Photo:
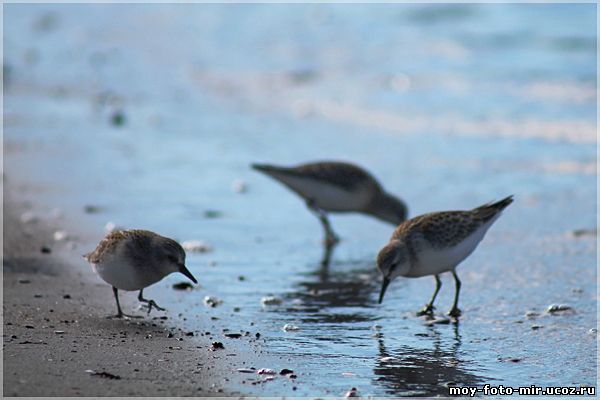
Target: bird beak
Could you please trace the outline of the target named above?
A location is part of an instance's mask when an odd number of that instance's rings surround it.
[[[390,279],[384,276],[382,286],[379,298],[379,304],[381,304],[386,290],[390,282]]]
[[[184,264],[178,264],[179,268],[179,272],[180,272],[187,277],[195,284],[197,284],[198,283],[196,279],[187,268]]]

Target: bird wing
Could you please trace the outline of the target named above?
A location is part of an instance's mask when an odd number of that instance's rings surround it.
[[[483,221],[475,217],[471,211],[447,211],[445,212],[436,212],[427,214],[414,218],[399,225],[391,238],[414,240],[418,236],[425,240],[427,244],[433,247],[448,247],[457,244],[476,231]]]

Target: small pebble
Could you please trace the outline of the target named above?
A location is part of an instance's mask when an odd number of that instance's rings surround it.
[[[272,296],[266,296],[268,297],[263,297],[261,300],[261,304],[264,305],[278,305],[282,304],[283,301],[279,298]]]
[[[69,294],[65,294],[64,296],[63,294],[63,299],[71,299],[71,295]]]
[[[63,230],[59,230],[59,231],[54,232],[53,237],[55,241],[61,241],[66,240],[69,236],[67,232]]]
[[[531,328],[533,330],[538,330],[544,327],[540,325],[532,325]]]
[[[284,375],[293,374],[293,370],[292,370],[285,368],[281,370],[280,370],[279,374],[282,375]]]
[[[552,304],[547,308],[547,312],[552,314],[562,312],[569,311],[573,311],[572,307],[567,305],[561,304]]]
[[[119,127],[124,125],[126,121],[125,113],[121,110],[117,110],[112,113],[112,114],[110,118],[110,121],[113,126]]]
[[[262,368],[257,371],[257,374],[264,375],[275,375],[276,373],[277,372],[273,370],[268,368]]]
[[[47,246],[42,246],[40,250],[42,252],[40,253],[46,254],[50,254],[51,252],[51,248]]]
[[[173,289],[178,290],[192,290],[194,287],[191,283],[187,282],[178,282],[180,283],[173,284],[172,287]]]
[[[222,303],[222,300],[219,299],[213,296],[205,296],[203,301],[206,306],[215,307]]]
[[[97,206],[91,205],[85,205],[84,207],[84,211],[89,214],[99,213],[101,210],[101,208]]]
[[[55,330],[54,333],[60,335],[60,334],[64,334],[65,332],[61,330]]]
[[[210,350],[214,351],[215,350],[220,349],[224,349],[224,345],[220,342],[213,342],[210,348]]]
[[[218,218],[222,216],[222,212],[221,212],[217,210],[205,210],[204,213],[204,217],[207,218]]]
[[[247,192],[247,185],[244,181],[240,180],[236,180],[232,182],[232,190],[237,193],[243,193]]]
[[[238,338],[242,337],[242,334],[238,333],[226,333],[223,335],[229,338]]]
[[[237,371],[243,373],[254,373],[256,372],[255,368],[238,368]]]
[[[32,282],[28,279],[20,279],[19,278],[18,283],[23,284],[28,284]]]
[[[285,324],[282,328],[282,330],[285,332],[289,332],[298,331],[301,329],[297,326],[292,324]]]
[[[534,318],[540,315],[538,312],[534,311],[527,311],[525,315],[526,317],[530,318]]]

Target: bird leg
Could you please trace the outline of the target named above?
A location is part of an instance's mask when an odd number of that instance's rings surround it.
[[[454,302],[452,308],[448,313],[448,315],[453,317],[457,317],[461,315],[461,310],[457,307],[458,303],[460,290],[461,286],[461,282],[458,277],[455,271],[453,269],[452,272],[455,281],[456,289],[455,293]]]
[[[118,311],[117,315],[113,316],[108,316],[107,318],[111,319],[116,318],[116,319],[127,318],[141,318],[141,316],[139,316],[129,315],[122,312],[118,296],[118,289],[115,287],[113,287],[113,292],[116,302]]]
[[[330,224],[326,214],[324,211],[316,207],[309,201],[307,203],[308,206],[319,219],[322,225],[325,232],[325,246],[332,246],[338,243],[340,240],[333,230]]]
[[[160,307],[152,300],[144,299],[143,296],[143,289],[141,289],[139,293],[138,300],[141,302],[147,303],[148,311],[148,313],[149,315],[153,307],[158,310],[161,311],[165,311],[165,309]]]
[[[435,308],[433,304],[440,289],[442,285],[439,275],[436,274],[435,277],[436,283],[436,287],[432,297],[429,303],[422,309],[416,314],[419,316],[428,315],[432,315]]]

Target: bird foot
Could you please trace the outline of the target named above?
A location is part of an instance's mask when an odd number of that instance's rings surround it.
[[[460,309],[456,307],[454,307],[448,312],[448,316],[454,317],[455,318],[459,317],[462,313]]]
[[[152,309],[153,308],[154,308],[159,311],[165,311],[165,308],[163,308],[157,305],[154,300],[150,300],[146,303],[148,304],[143,305],[143,306],[148,308],[147,314],[149,315]]]
[[[433,315],[433,311],[435,308],[434,306],[429,304],[430,305],[426,305],[424,308],[417,312],[417,316],[421,316],[428,315],[430,316]]]

